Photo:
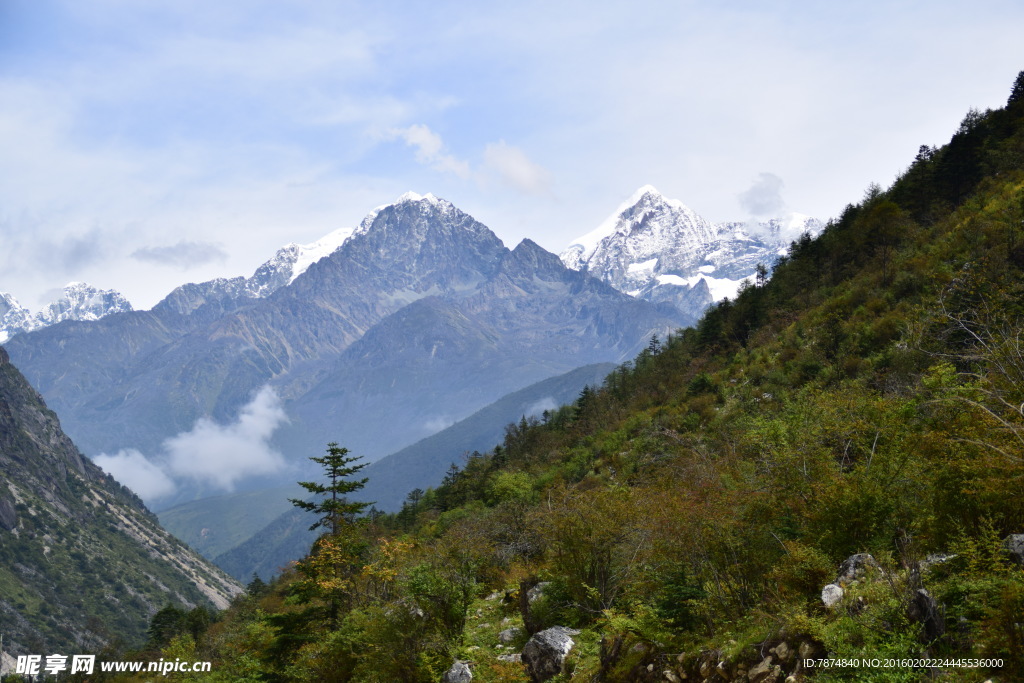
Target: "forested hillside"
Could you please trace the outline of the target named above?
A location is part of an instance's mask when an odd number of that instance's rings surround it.
[[[1024,676],[1024,576],[1021,548],[1024,530],[1024,98],[1023,71],[1004,110],[969,113],[947,146],[922,150],[891,188],[871,187],[817,238],[796,241],[769,280],[751,283],[736,298],[713,307],[695,327],[658,341],[575,402],[538,421],[510,425],[504,442],[390,516],[343,520],[337,533],[320,538],[310,556],[267,588],[258,584],[197,642],[188,634],[174,639],[161,656],[214,660],[215,680],[464,681],[566,680],[643,681],[716,680],[780,681],[792,674],[824,680],[1021,680]],[[543,639],[568,645],[564,661],[536,660]],[[804,662],[827,656],[853,664],[823,669]]]

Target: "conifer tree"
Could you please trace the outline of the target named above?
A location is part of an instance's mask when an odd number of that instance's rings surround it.
[[[1018,75],[1011,91],[1011,94],[1008,100],[1008,106],[1012,106],[1021,102],[1024,102],[1024,69]]]
[[[327,454],[321,457],[310,457],[311,460],[323,466],[328,484],[313,482],[297,482],[305,489],[316,496],[330,496],[320,501],[307,501],[299,499],[289,499],[295,506],[314,513],[319,518],[309,529],[314,530],[320,527],[329,527],[332,536],[338,534],[340,523],[361,513],[370,503],[349,501],[345,496],[364,487],[368,479],[348,479],[353,475],[365,467],[367,463],[354,464],[361,456],[349,456],[347,448],[340,447],[335,441],[327,445]]]

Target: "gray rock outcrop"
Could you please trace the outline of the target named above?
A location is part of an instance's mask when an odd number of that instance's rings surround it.
[[[865,553],[858,553],[847,558],[840,566],[839,573],[835,582],[841,586],[844,586],[861,579],[865,577],[869,570],[876,569],[880,569],[880,566],[872,555]]]
[[[11,501],[5,498],[0,498],[0,527],[8,531],[12,530],[17,526],[18,518],[15,508]]]
[[[1012,534],[1003,539],[1003,545],[1006,550],[1014,561],[1023,566],[1024,566],[1024,534]]]
[[[522,652],[522,659],[533,682],[538,683],[546,681],[562,672],[566,657],[575,645],[572,636],[578,634],[577,630],[560,626],[556,626],[535,634],[527,643]]]
[[[843,599],[844,591],[842,587],[836,584],[828,584],[822,589],[821,596],[822,601],[827,608],[831,608],[837,604]]]
[[[460,660],[456,660],[448,671],[444,675],[442,679],[443,683],[471,683],[473,676],[468,662]]]
[[[752,683],[777,683],[783,680],[783,674],[780,666],[773,663],[773,657],[769,656],[749,670],[748,675],[748,680]]]
[[[869,571],[876,570],[881,572],[881,567],[871,554],[859,553],[846,558],[840,566],[835,581],[823,587],[821,595],[822,602],[827,608],[831,608],[840,602],[844,596],[846,587],[866,577]]]
[[[915,592],[908,609],[908,616],[914,621],[921,623],[924,627],[925,636],[928,641],[933,641],[945,633],[945,612],[943,606],[932,597],[927,590],[921,588]]]
[[[501,631],[498,635],[498,640],[501,644],[508,645],[516,641],[523,633],[522,629],[517,627],[513,627]]]

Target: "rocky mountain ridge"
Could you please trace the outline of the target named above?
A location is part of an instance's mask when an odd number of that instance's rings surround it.
[[[0,344],[15,334],[37,330],[66,320],[85,321],[93,321],[109,315],[131,311],[132,307],[129,301],[116,290],[102,290],[83,282],[72,282],[65,285],[61,296],[38,312],[34,314],[22,305],[9,293],[0,292]]]
[[[282,401],[289,422],[273,435],[273,445],[289,462],[303,464],[327,442],[338,440],[371,459],[391,453],[524,386],[589,363],[627,360],[654,334],[663,335],[691,321],[673,309],[634,299],[587,275],[565,268],[558,258],[527,240],[510,251],[489,229],[442,198],[409,194],[373,211],[332,253],[310,264],[304,272],[261,298],[247,297],[245,280],[184,285],[152,309],[88,322],[69,322],[13,338],[5,345],[19,366],[61,415],[67,429],[88,454],[113,454],[135,449],[158,466],[166,465],[168,438],[191,432],[201,419],[222,425],[231,424],[256,394],[268,385]],[[219,492],[185,473],[180,494],[172,503]]]
[[[186,314],[205,303],[212,301],[259,299],[267,296],[292,282],[315,262],[333,252],[356,231],[351,228],[340,228],[309,244],[290,243],[280,248],[273,257],[259,266],[251,277],[218,278],[200,283],[187,283],[176,288],[158,304]],[[38,330],[66,320],[81,321],[94,321],[109,315],[133,311],[131,303],[116,290],[102,290],[83,282],[71,282],[64,286],[62,296],[34,314],[9,293],[0,292],[0,344],[16,334]]]

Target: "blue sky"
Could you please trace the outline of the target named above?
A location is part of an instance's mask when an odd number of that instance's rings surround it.
[[[828,219],[860,196],[871,181],[886,185],[911,161],[919,145],[945,143],[969,108],[1001,107],[1024,60],[1024,7],[1018,2],[531,2],[412,2],[121,0],[0,0],[0,287],[34,310],[70,279],[121,290],[139,307],[149,307],[178,283],[247,274],[286,242],[310,242],[338,227],[355,225],[368,211],[408,190],[444,196],[492,228],[510,247],[526,236],[555,252],[594,227],[639,186],[649,183],[715,221],[749,218],[740,198],[767,172],[780,180],[784,208]]]

